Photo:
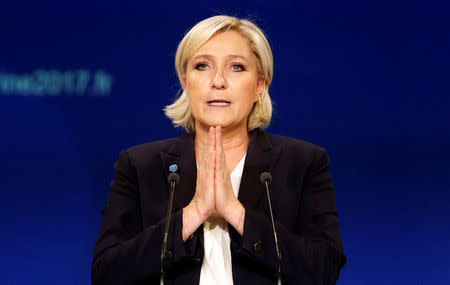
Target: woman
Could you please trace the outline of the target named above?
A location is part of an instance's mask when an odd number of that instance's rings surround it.
[[[272,79],[273,61],[270,47],[262,31],[250,21],[227,16],[215,16],[199,22],[188,32],[180,43],[176,55],[176,67],[183,90],[182,94],[173,104],[166,107],[165,112],[175,125],[184,127],[187,132],[179,138],[154,142],[136,146],[122,152],[115,166],[116,176],[112,182],[107,205],[102,211],[103,223],[95,250],[92,271],[92,284],[155,284],[159,282],[160,256],[169,192],[167,178],[171,171],[176,171],[182,179],[176,187],[174,205],[168,243],[168,254],[164,265],[167,284],[274,284],[278,263],[264,186],[259,180],[261,172],[270,172],[272,176],[271,197],[281,256],[282,280],[284,284],[334,284],[341,268],[346,261],[339,232],[333,185],[328,171],[329,159],[324,149],[304,141],[265,133],[262,129],[269,124],[272,110],[268,89]]]

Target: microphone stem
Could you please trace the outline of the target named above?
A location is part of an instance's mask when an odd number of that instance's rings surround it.
[[[164,261],[166,257],[167,245],[168,236],[170,224],[172,208],[173,204],[173,200],[175,185],[175,180],[171,180],[170,182],[170,186],[171,190],[170,189],[169,203],[167,212],[167,216],[165,226],[165,230],[163,240],[161,255],[161,265],[160,274],[161,272],[160,284],[163,285],[164,283],[165,278],[164,265]]]
[[[269,180],[265,180],[266,191],[268,202],[271,220],[274,237],[276,253],[277,255],[278,264],[277,279],[277,285],[281,285],[281,254],[279,249],[279,245],[277,236],[277,232],[276,232],[274,219],[269,190],[270,184]]]

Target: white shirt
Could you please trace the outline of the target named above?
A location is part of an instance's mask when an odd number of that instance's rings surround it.
[[[204,239],[204,256],[200,276],[200,285],[220,284],[227,285],[232,285],[233,281],[231,261],[230,240],[226,221],[218,212],[214,211],[212,215],[203,223]],[[246,154],[243,157],[231,173],[230,178],[233,190],[235,196],[238,197],[239,188],[241,180]]]

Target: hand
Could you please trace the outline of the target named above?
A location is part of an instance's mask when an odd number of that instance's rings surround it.
[[[208,139],[204,149],[200,160],[198,165],[196,189],[195,194],[191,202],[195,204],[199,214],[201,218],[207,219],[214,210],[216,208],[215,204],[214,181],[214,177],[215,147],[215,131],[214,127],[210,127],[208,135]]]
[[[215,150],[215,132],[214,127],[210,127],[208,135],[208,139],[198,164],[197,181],[195,194],[189,205],[183,209],[183,223],[182,236],[184,241],[209,217],[216,207],[215,204],[214,182]]]
[[[221,133],[221,126],[215,127],[210,127],[208,135],[208,140],[198,166],[196,191],[194,196],[189,205],[183,209],[183,224],[182,235],[184,242],[211,214],[215,210],[242,235],[245,215],[245,209],[239,201],[234,195],[223,149]]]
[[[215,176],[214,182],[215,198],[215,205],[217,210],[221,215],[228,222],[242,235],[243,233],[243,225],[245,214],[245,209],[234,194],[230,178],[230,174],[226,162],[226,157],[223,148],[221,133],[221,127],[219,126],[215,128]]]

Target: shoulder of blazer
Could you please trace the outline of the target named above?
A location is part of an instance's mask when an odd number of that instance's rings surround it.
[[[170,138],[166,139],[149,142],[133,146],[125,150],[130,160],[135,167],[144,167],[161,163],[160,162],[160,157],[161,153],[171,154],[176,156],[179,155],[179,152],[184,152],[189,151],[192,147],[194,143],[194,136],[188,133],[184,133],[179,137]]]
[[[284,147],[302,149],[306,151],[313,151],[318,148],[324,148],[322,147],[314,144],[310,142],[304,140],[291,137],[274,134],[265,132],[265,133],[271,141],[272,145],[276,146],[277,145],[281,145]]]
[[[159,161],[160,153],[163,152],[168,152],[173,144],[179,139],[175,137],[171,138],[149,142],[133,146],[123,151],[128,154],[129,158],[135,166],[142,166],[142,164],[154,162]]]
[[[130,148],[126,149],[127,152],[135,154],[143,154],[155,152],[158,153],[161,151],[168,151],[168,150],[171,146],[178,138],[174,137],[173,138],[169,138],[150,142],[148,142],[130,147]]]
[[[271,142],[274,147],[280,146],[281,148],[280,160],[284,163],[288,163],[290,167],[299,168],[309,168],[316,165],[320,164],[324,164],[330,166],[331,161],[325,148],[304,140],[290,137],[266,133],[267,136]]]
[[[265,133],[274,147],[280,145],[286,151],[294,151],[293,153],[308,155],[318,152],[325,151],[325,148],[304,140],[291,137],[274,134],[269,133]]]

